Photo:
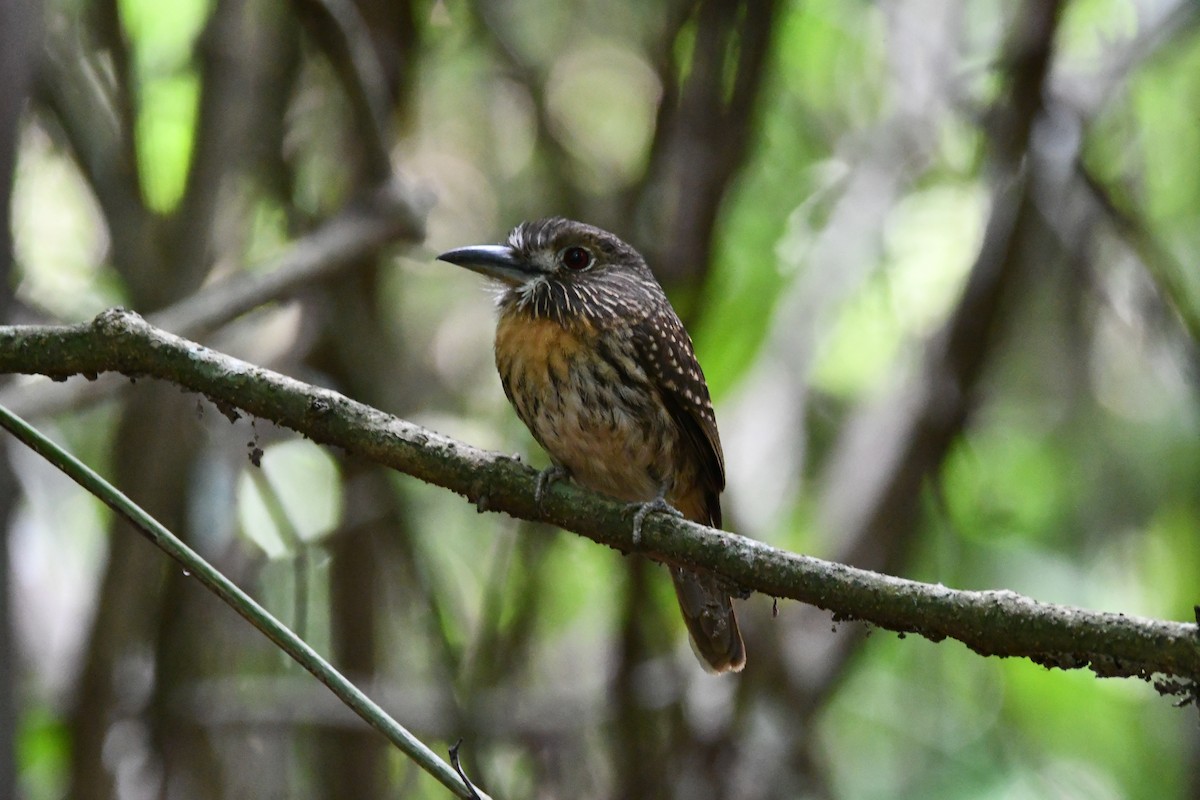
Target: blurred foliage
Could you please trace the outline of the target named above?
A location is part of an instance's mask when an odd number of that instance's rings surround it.
[[[741,678],[709,679],[693,665],[663,571],[651,569],[641,590],[631,560],[573,536],[479,513],[458,498],[396,475],[363,501],[361,466],[243,420],[232,425],[202,401],[188,422],[203,438],[185,504],[201,549],[326,650],[351,620],[330,609],[339,543],[381,520],[389,534],[364,542],[382,577],[374,586],[371,686],[389,709],[439,752],[464,735],[467,771],[496,797],[614,797],[636,765],[621,756],[622,741],[636,741],[677,796],[901,798],[1162,798],[1196,796],[1200,762],[1195,709],[1176,709],[1148,685],[977,657],[960,646],[877,632],[857,644],[854,624],[805,626],[800,608],[755,597],[743,606],[750,666]],[[904,575],[963,588],[1006,588],[1044,600],[1136,614],[1191,620],[1200,578],[1200,356],[1189,320],[1200,320],[1200,27],[1184,3],[1070,0],[1058,26],[1054,67],[1026,166],[1040,175],[1042,236],[1025,294],[1009,310],[964,431],[923,488]],[[1001,96],[1004,43],[1020,22],[1018,5],[997,0],[787,1],[776,11],[761,87],[744,156],[720,193],[709,264],[687,264],[674,284],[715,398],[728,458],[730,527],[777,544],[835,558],[839,531],[818,531],[832,463],[851,422],[919,376],[925,349],[957,306],[994,208],[989,106]],[[687,4],[401,2],[416,22],[410,69],[391,76],[393,139],[386,143],[395,169],[436,194],[425,244],[384,254],[368,284],[380,321],[369,341],[330,360],[307,359],[333,328],[368,324],[312,297],[259,311],[214,338],[214,346],[350,393],[461,440],[546,463],[507,405],[490,361],[491,297],[476,276],[430,260],[448,247],[498,240],[517,220],[570,212],[634,238],[643,188],[653,198],[661,105],[696,60],[700,26]],[[228,796],[321,797],[323,739],[350,726],[294,668],[256,650],[243,630],[206,631],[216,604],[201,598],[190,624],[212,663],[180,685],[148,687],[129,677],[155,658],[160,642],[146,642],[123,661],[129,704],[114,711],[106,762],[122,797],[158,796],[174,729],[202,732]],[[106,517],[17,453],[25,504],[10,533],[23,670],[19,757],[26,800],[64,797],[71,760],[70,714],[106,563],[93,555]],[[210,236],[214,279],[252,269],[356,195],[361,137],[339,78],[308,32],[274,88],[288,100],[270,156],[225,179]],[[31,317],[74,321],[130,300],[102,204],[48,103],[35,101],[26,115],[13,200],[20,300]],[[226,0],[121,0],[116,6],[129,49],[139,188],[154,215],[179,211],[193,170],[206,75],[195,47],[232,47],[205,28]],[[48,420],[88,463],[111,471],[118,402]],[[92,78],[105,87],[117,82],[113,57],[86,32],[103,3],[49,0],[47,25],[75,32]],[[1108,193],[1111,209],[1082,210],[1045,187],[1078,168]],[[385,756],[392,796],[441,797],[443,791],[396,754]],[[168,692],[166,721],[144,724],[150,692]],[[725,775],[726,786],[688,794],[712,769]],[[251,676],[278,688],[259,697],[236,684]],[[237,4],[246,30],[278,29]],[[362,355],[400,354],[380,367],[353,366]],[[151,462],[177,432],[143,445]],[[247,446],[264,448],[261,471],[247,462]],[[303,7],[269,4],[281,20]]]
[[[139,0],[124,0],[119,5],[121,18],[132,46],[133,66],[140,94],[135,135],[146,198],[151,208],[164,212],[173,209],[183,194],[195,132],[199,79],[192,65],[191,48],[210,10],[209,3],[199,0],[183,0],[166,4]]]

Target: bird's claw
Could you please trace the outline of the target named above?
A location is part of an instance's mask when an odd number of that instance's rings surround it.
[[[664,513],[677,518],[682,518],[684,514],[667,502],[661,495],[650,501],[638,504],[632,504],[632,508],[638,509],[634,515],[632,536],[634,546],[640,544],[642,526],[647,516],[651,513]]]
[[[535,491],[535,505],[540,509],[546,493],[553,483],[559,480],[569,477],[569,471],[558,465],[551,465],[539,473],[537,480]]]

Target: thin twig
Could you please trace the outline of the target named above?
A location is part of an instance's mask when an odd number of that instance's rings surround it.
[[[352,710],[416,763],[459,797],[483,800],[464,775],[461,781],[455,771],[355,686],[347,680],[310,646],[126,496],[69,453],[59,447],[6,408],[0,405],[0,425],[128,521],[152,543],[177,562],[187,575],[195,578],[323,683]]]
[[[480,800],[475,788],[466,774],[460,763],[459,756],[459,751],[463,741],[460,737],[449,750],[449,756],[453,767],[470,792],[470,797],[474,800]]]
[[[1075,176],[1084,192],[1112,228],[1127,244],[1176,315],[1194,346],[1200,343],[1200,311],[1191,299],[1184,277],[1189,271],[1171,251],[1157,240],[1144,219],[1134,210],[1122,207],[1105,182],[1081,161],[1076,161]]]

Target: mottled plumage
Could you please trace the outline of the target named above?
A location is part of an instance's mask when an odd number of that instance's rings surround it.
[[[503,246],[461,248],[440,257],[503,281],[506,287],[500,296],[495,348],[496,364],[507,396],[519,416],[556,464],[582,485],[632,503],[650,503],[660,497],[691,520],[716,527],[722,523],[719,496],[725,484],[723,455],[708,389],[687,332],[642,257],[633,248],[605,230],[554,217],[517,226]],[[698,657],[713,671],[741,670],[746,658],[728,592],[710,575],[672,566],[677,596]]]

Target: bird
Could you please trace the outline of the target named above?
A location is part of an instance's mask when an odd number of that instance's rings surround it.
[[[719,529],[722,522],[720,495],[725,485],[724,458],[709,390],[688,333],[641,253],[612,233],[579,221],[553,217],[517,224],[503,244],[466,246],[440,254],[437,259],[480,273],[499,284],[494,354],[503,389],[514,410],[553,462],[538,478],[537,499],[551,482],[566,477],[584,487],[628,503],[634,508],[634,542],[648,513],[665,512]],[[707,571],[668,564],[692,648],[703,668],[712,673],[741,672],[746,662],[745,649],[727,583]]]

